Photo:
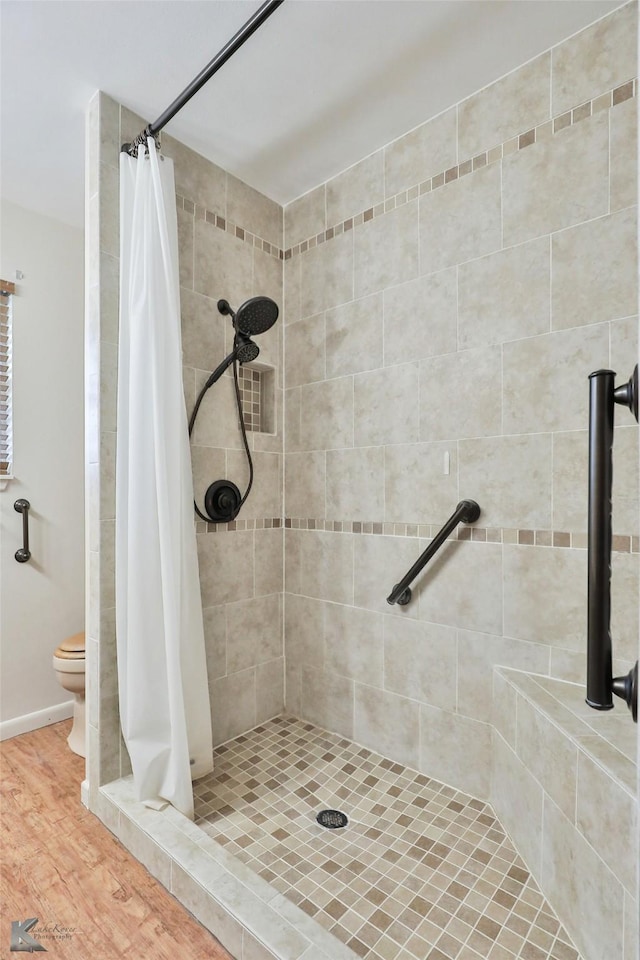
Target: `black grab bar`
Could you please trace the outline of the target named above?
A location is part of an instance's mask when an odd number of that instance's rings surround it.
[[[463,500],[458,503],[455,511],[407,573],[394,587],[391,593],[387,598],[387,603],[405,605],[410,602],[412,595],[410,584],[434,555],[450,534],[460,522],[467,523],[473,523],[479,518],[481,511],[479,505],[474,500]]]
[[[614,434],[614,407],[616,403],[628,406],[638,421],[638,366],[627,383],[615,389],[615,373],[607,368],[590,373],[589,438],[588,560],[587,684],[586,689],[586,704],[598,710],[610,710],[613,706],[612,693],[625,700],[632,713],[633,720],[637,722],[637,684],[638,662],[627,676],[612,678],[612,644],[610,628],[611,608],[611,561],[612,539],[611,507],[612,493],[612,454]]]
[[[28,514],[30,507],[30,501],[21,498],[16,500],[14,504],[14,509],[18,512],[22,514],[23,522],[23,547],[18,549],[14,555],[17,562],[22,563],[28,562],[31,557],[31,553],[29,547],[29,537]]]

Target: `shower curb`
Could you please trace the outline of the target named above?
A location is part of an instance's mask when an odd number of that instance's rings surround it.
[[[114,817],[112,823],[116,836],[165,888],[210,931],[237,960],[356,960],[356,954],[195,825],[171,806],[159,811],[148,808],[134,798],[132,776],[101,786],[99,793],[103,801],[111,806]]]

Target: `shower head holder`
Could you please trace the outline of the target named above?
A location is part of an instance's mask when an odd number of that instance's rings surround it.
[[[226,522],[234,520],[240,507],[242,498],[239,488],[232,482],[228,480],[218,480],[211,484],[206,491],[204,502],[206,513],[212,522]]]

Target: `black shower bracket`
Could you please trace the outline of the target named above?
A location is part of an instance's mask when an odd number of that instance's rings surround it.
[[[479,518],[481,511],[479,505],[474,500],[462,500],[458,504],[454,512],[407,573],[394,587],[391,593],[387,598],[389,605],[398,604],[402,606],[406,605],[411,601],[412,595],[410,584],[434,555],[461,521],[467,524],[473,523]]]

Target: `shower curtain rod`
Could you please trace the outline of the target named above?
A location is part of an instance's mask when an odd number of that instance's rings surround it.
[[[285,0],[266,0],[227,43],[159,117],[149,125],[129,143],[123,143],[120,151],[135,155],[139,144],[145,144],[149,136],[155,137],[159,132],[233,55],[244,43]]]

